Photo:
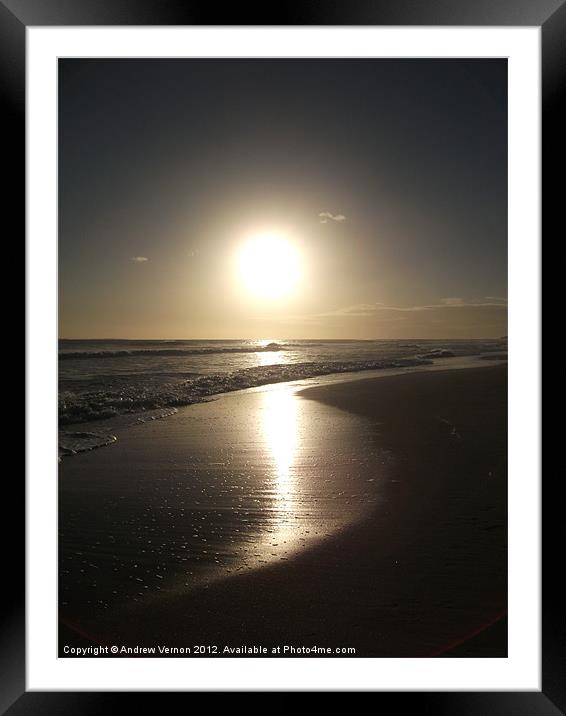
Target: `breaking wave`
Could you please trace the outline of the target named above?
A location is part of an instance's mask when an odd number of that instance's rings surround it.
[[[231,354],[277,352],[286,350],[288,346],[272,342],[266,345],[223,347],[181,348],[131,349],[92,351],[71,351],[59,353],[59,360],[83,360],[145,356],[200,356],[220,354]]]
[[[454,351],[446,349],[435,349],[425,353],[419,355],[420,358],[427,359],[454,357],[457,355]]]
[[[130,385],[116,390],[103,390],[86,392],[79,395],[69,390],[59,393],[59,425],[67,425],[109,418],[124,414],[194,404],[218,394],[269,384],[325,375],[392,368],[400,368],[431,364],[432,360],[421,358],[334,362],[311,362],[262,366],[246,368],[229,373],[202,376],[198,378],[157,386]]]

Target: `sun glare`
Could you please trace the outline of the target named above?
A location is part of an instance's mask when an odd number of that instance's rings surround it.
[[[300,275],[300,257],[295,247],[285,236],[276,234],[261,234],[248,241],[244,246],[239,255],[239,271],[241,280],[247,291],[260,298],[269,299],[277,299],[289,294],[296,284]]]

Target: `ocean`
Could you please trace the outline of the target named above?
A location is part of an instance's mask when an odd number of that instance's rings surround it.
[[[480,359],[506,358],[507,344],[506,338],[483,340],[211,340],[59,340],[59,400],[60,454],[67,455],[105,445],[115,440],[115,431],[124,425],[167,417],[180,406],[202,402],[222,393],[263,385],[318,376],[361,371],[409,367],[430,364],[440,358],[476,356]]]

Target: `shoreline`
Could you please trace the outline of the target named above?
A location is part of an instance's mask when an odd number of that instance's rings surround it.
[[[59,424],[58,432],[59,444],[59,459],[106,447],[116,441],[122,431],[142,423],[148,423],[169,418],[179,412],[200,404],[212,402],[236,394],[244,394],[268,390],[281,385],[298,388],[349,382],[431,371],[457,370],[488,367],[494,363],[507,365],[507,357],[496,356],[492,357],[474,355],[436,358],[422,364],[335,372],[265,383],[212,394],[194,402],[172,406],[118,414],[113,417]]]
[[[454,648],[457,655],[505,656],[506,638],[499,625],[490,638],[488,624],[499,624],[506,608],[506,476],[505,471],[506,365],[481,365],[477,369],[422,371],[329,383],[305,388],[298,393],[299,400],[329,406],[361,418],[374,428],[374,443],[393,452],[395,460],[380,502],[363,518],[284,561],[268,565],[185,594],[165,595],[150,605],[134,605],[114,616],[107,613],[98,623],[87,615],[83,621],[85,635],[98,634],[98,641],[132,644],[166,643],[175,647],[197,638],[203,643],[304,643],[328,642],[330,635],[336,646],[356,646],[356,656],[439,656]],[[146,624],[143,636],[135,626],[142,618]],[[70,631],[63,626],[60,638],[71,639]]]

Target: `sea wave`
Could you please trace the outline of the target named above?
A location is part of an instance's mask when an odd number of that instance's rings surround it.
[[[433,358],[431,359],[438,358],[456,357],[456,354],[454,351],[446,349],[435,349],[419,355],[419,357],[424,359]]]
[[[106,433],[79,431],[59,431],[59,459],[64,456],[92,450],[116,442],[117,439],[115,435]]]
[[[130,349],[91,351],[75,351],[59,352],[59,360],[86,360],[112,358],[123,358],[139,356],[195,356],[221,354],[230,354],[253,353],[275,352],[286,350],[287,346],[273,342],[266,345],[257,345],[226,347],[180,348]]]
[[[400,368],[431,364],[432,360],[420,358],[404,358],[400,359],[334,362],[311,362],[250,367],[229,373],[202,376],[196,379],[157,386],[130,385],[117,390],[94,391],[78,394],[67,390],[59,393],[59,425],[68,425],[115,417],[123,414],[192,404],[204,401],[214,395],[274,383],[283,382],[324,375],[392,368]]]
[[[171,416],[177,412],[177,408],[169,407],[152,411],[146,411],[132,415],[123,415],[111,421],[111,426],[104,421],[99,425],[94,425],[93,429],[85,430],[76,429],[72,430],[61,428],[58,436],[59,452],[59,461],[63,457],[96,449],[113,443],[117,441],[116,431],[120,431],[128,426],[159,420]]]

